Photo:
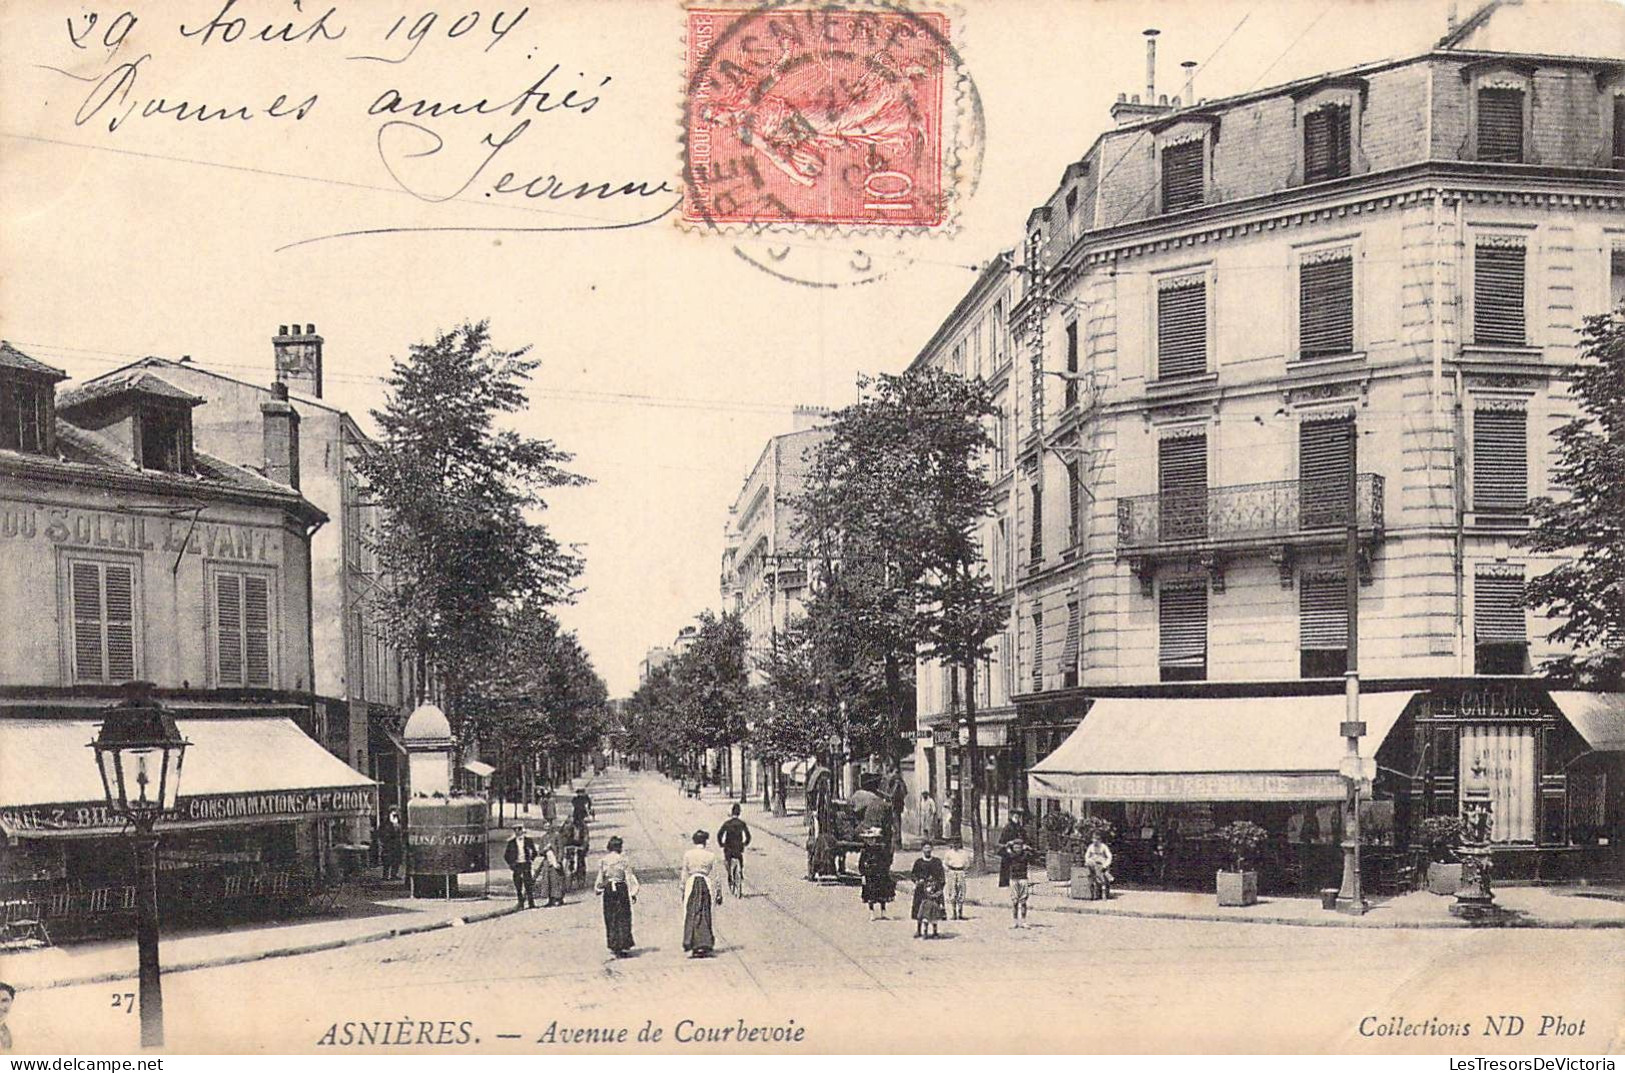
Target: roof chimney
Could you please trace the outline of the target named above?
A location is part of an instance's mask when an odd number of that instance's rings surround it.
[[[271,399],[262,403],[263,433],[264,475],[269,479],[297,490],[300,484],[299,459],[299,415],[289,401],[287,384],[279,380],[271,385]]]
[[[323,392],[322,357],[323,339],[317,335],[315,324],[281,325],[273,342],[277,381],[314,398],[322,398]]]
[[[1196,102],[1194,90],[1194,82],[1195,70],[1198,65],[1195,60],[1185,60],[1180,64],[1185,73],[1185,81],[1183,97],[1184,101],[1193,106]]]
[[[1147,48],[1146,59],[1146,90],[1145,99],[1148,104],[1156,102],[1155,79],[1156,57],[1156,39],[1161,31],[1153,27],[1143,31],[1146,41]]]

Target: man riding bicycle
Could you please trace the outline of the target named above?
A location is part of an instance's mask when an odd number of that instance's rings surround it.
[[[741,806],[737,803],[732,806],[730,818],[723,822],[716,835],[717,841],[723,852],[729,888],[736,897],[743,897],[743,856],[745,848],[750,845],[752,836],[749,827],[740,817]]]

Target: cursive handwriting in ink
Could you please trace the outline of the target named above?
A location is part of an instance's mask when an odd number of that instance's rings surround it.
[[[317,103],[318,95],[313,94],[296,104],[290,104],[287,94],[278,95],[268,106],[256,113],[248,105],[227,106],[182,100],[176,101],[160,96],[139,100],[130,100],[143,64],[152,59],[148,52],[133,61],[120,64],[99,79],[76,111],[74,120],[75,126],[84,126],[104,111],[108,111],[107,130],[114,133],[139,110],[140,118],[171,116],[178,121],[207,122],[229,120],[247,121],[259,114],[272,118],[304,119]],[[45,68],[82,81],[94,80],[55,68]]]
[[[390,157],[389,142],[394,134],[421,135],[429,139],[416,151],[400,150],[398,160],[434,158],[445,148],[445,140],[432,129],[408,120],[392,120],[379,127],[377,143],[381,161],[391,177],[402,189],[423,201],[438,203],[455,199],[473,186],[502,150],[520,140],[533,121],[525,118],[500,138],[488,132],[478,145],[489,150],[456,189],[441,195],[424,192],[404,179]],[[594,198],[598,200],[626,197],[644,198],[676,192],[664,179],[654,184],[647,180],[629,181],[618,185],[611,181],[583,181],[573,184],[554,175],[538,175],[527,181],[508,171],[492,184],[485,196],[520,194],[527,199],[544,198],[555,200]]]
[[[437,12],[430,12],[418,17],[407,30],[403,38],[410,43],[405,53],[395,58],[376,55],[355,55],[347,58],[399,64],[411,58],[442,17]],[[488,33],[491,39],[482,51],[488,52],[502,41],[529,13],[529,6],[522,8],[504,27],[503,20],[507,14],[506,10],[493,13]],[[460,16],[446,28],[447,39],[456,40],[468,34],[480,25],[482,18],[480,11],[474,10]],[[408,16],[400,16],[384,37],[385,41],[394,40],[396,35],[407,22]]]
[[[102,34],[102,45],[111,52],[116,52],[137,23],[139,18],[126,9],[115,17]],[[82,50],[87,48],[85,42],[91,35],[99,20],[99,12],[87,12],[80,16],[84,24],[81,32],[76,33],[72,16],[66,19],[67,31],[73,45]]]
[[[300,41],[337,40],[345,36],[348,27],[340,26],[336,30],[327,23],[336,13],[336,7],[329,7],[324,13],[302,28],[297,29],[292,22],[283,23],[280,27],[275,23],[267,23],[255,34],[250,37],[250,41],[294,43]],[[247,21],[242,17],[226,18],[238,0],[225,0],[224,6],[206,25],[189,28],[183,24],[179,27],[180,35],[189,38],[201,38],[198,44],[203,47],[212,41],[217,29],[223,42],[232,43],[240,39],[248,27]]]
[[[523,91],[502,102],[492,102],[487,96],[471,102],[430,100],[424,97],[408,102],[396,88],[384,89],[369,107],[368,115],[410,115],[415,118],[437,118],[450,115],[507,113],[516,118],[527,109],[537,114],[545,114],[559,109],[572,110],[584,115],[592,111],[602,99],[596,94],[583,98],[577,98],[578,88],[572,87],[559,98],[546,86],[561,67],[556,63]],[[601,90],[611,82],[613,76],[605,75],[596,87]]]

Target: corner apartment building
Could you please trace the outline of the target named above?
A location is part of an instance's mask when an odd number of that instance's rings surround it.
[[[1189,846],[1228,818],[1252,818],[1287,840],[1315,813],[1334,869],[1343,681],[1349,648],[1348,572],[1356,574],[1359,671],[1365,686],[1363,755],[1376,758],[1371,839],[1400,848],[1426,815],[1454,815],[1467,780],[1487,782],[1497,810],[1495,839],[1511,873],[1549,876],[1619,871],[1625,825],[1622,698],[1551,690],[1529,675],[1553,650],[1544,639],[1552,623],[1524,609],[1523,585],[1553,564],[1518,547],[1531,497],[1562,492],[1550,479],[1554,431],[1575,414],[1565,381],[1582,317],[1619,304],[1625,273],[1625,66],[1605,43],[1625,39],[1625,14],[1604,4],[1566,25],[1491,3],[1425,53],[1195,105],[1118,102],[1118,127],[1102,135],[1028,220],[1012,327],[1029,370],[1031,410],[1015,448],[1014,512],[1017,742],[1035,807],[1096,811],[1115,818],[1129,869],[1172,833]]]
[[[312,537],[329,518],[286,480],[293,415],[285,403],[254,412],[255,469],[234,464],[198,446],[196,412],[208,403],[150,368],[131,367],[58,392],[64,373],[0,342],[0,711],[0,896],[48,905],[51,920],[76,923],[134,908],[134,880],[123,820],[109,812],[101,778],[88,747],[105,712],[135,682],[148,682],[190,742],[176,813],[162,819],[161,882],[167,890],[290,889],[291,876],[323,873],[346,826],[374,813],[374,784],[322,749],[321,708],[310,693],[314,660],[310,609]]]
[[[271,475],[298,490],[332,520],[311,538],[312,691],[320,701],[321,739],[335,755],[381,784],[381,807],[406,805],[406,754],[399,733],[415,699],[414,663],[384,641],[375,598],[386,581],[367,542],[383,508],[370,494],[358,469],[361,459],[378,448],[348,413],[324,401],[324,341],[312,324],[281,326],[272,341],[275,382],[266,387],[191,362],[146,357],[88,383],[145,370],[204,400],[193,423],[197,445],[238,466],[258,466],[262,458],[258,429],[266,406],[288,408],[292,469]]]

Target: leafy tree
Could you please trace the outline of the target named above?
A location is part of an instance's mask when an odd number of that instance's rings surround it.
[[[784,790],[780,768],[784,761],[816,756],[828,761],[832,754],[832,742],[839,741],[844,730],[837,698],[839,687],[827,677],[834,669],[823,660],[827,650],[817,645],[818,621],[814,615],[790,623],[761,663],[766,683],[751,693],[750,712],[754,724],[748,739],[771,776],[775,788],[774,811],[781,815],[785,813]]]
[[[1582,414],[1555,432],[1559,457],[1552,470],[1553,482],[1569,490],[1564,499],[1540,498],[1531,503],[1535,523],[1521,544],[1532,551],[1571,556],[1551,570],[1531,580],[1527,588],[1528,603],[1562,619],[1547,639],[1572,646],[1577,652],[1549,662],[1542,670],[1552,676],[1599,688],[1620,688],[1625,674],[1625,312],[1624,308],[1611,314],[1588,317],[1582,330],[1582,357],[1571,371],[1571,393],[1577,398]]]
[[[863,666],[865,655],[881,666],[884,755],[895,761],[901,742],[901,714],[911,710],[913,688],[904,672],[918,653],[962,668],[968,686],[963,716],[968,734],[964,810],[971,817],[975,866],[983,867],[986,839],[980,821],[982,765],[975,724],[975,675],[988,654],[987,640],[1005,627],[1007,615],[986,574],[976,536],[977,522],[990,512],[992,491],[982,462],[991,444],[984,419],[997,414],[985,385],[940,370],[918,369],[861,382],[865,397],[835,415],[830,439],[818,449],[803,502],[804,530],[824,562],[822,599],[829,605],[825,647],[834,650],[844,637],[856,648],[852,666]]]
[[[748,683],[747,632],[739,615],[728,612],[719,617],[707,610],[699,616],[699,629],[692,644],[676,659],[673,671],[677,710],[681,716],[681,736],[691,751],[725,748],[744,738]]]
[[[390,583],[379,591],[385,633],[393,644],[416,655],[420,682],[434,684],[455,730],[465,742],[478,732],[466,716],[476,686],[502,658],[508,606],[539,608],[568,599],[582,563],[539,522],[547,489],[586,482],[563,467],[572,457],[548,440],[529,437],[501,425],[501,419],[526,408],[525,384],[538,363],[527,350],[499,351],[491,345],[486,321],[444,331],[429,343],[412,345],[406,359],[392,362],[384,408],[372,412],[381,432],[380,449],[365,456],[359,467],[374,496],[389,506],[370,542]]]

